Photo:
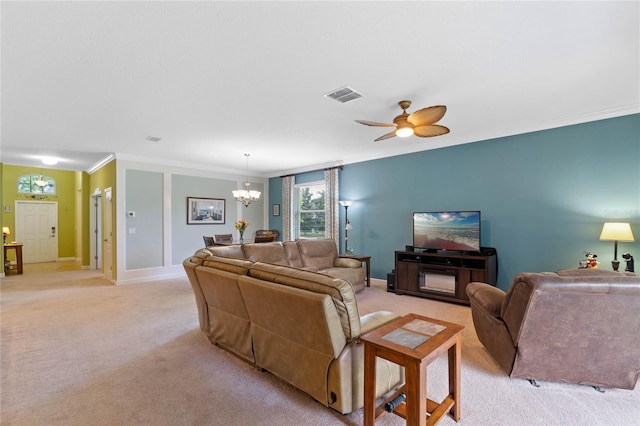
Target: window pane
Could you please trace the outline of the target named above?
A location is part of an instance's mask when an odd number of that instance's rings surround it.
[[[320,212],[306,212],[302,211],[300,214],[299,229],[300,231],[299,238],[324,238],[325,234],[325,215],[324,211]]]
[[[296,215],[296,224],[297,238],[325,238],[325,186],[323,181],[321,182],[315,182],[307,184],[297,185],[296,190],[296,204],[297,208]]]
[[[27,194],[56,194],[55,185],[55,180],[47,176],[37,175],[25,175],[18,178],[18,193]]]

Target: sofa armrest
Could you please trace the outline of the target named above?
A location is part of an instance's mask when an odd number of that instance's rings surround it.
[[[395,313],[387,311],[376,311],[363,316],[360,318],[361,326],[361,335],[366,334],[391,321],[401,317],[401,316]]]
[[[362,263],[359,260],[350,258],[345,258],[339,257],[337,258],[336,258],[334,263],[334,267],[356,268],[358,268],[362,267]]]
[[[478,307],[493,317],[497,318],[501,318],[501,310],[506,294],[505,292],[498,288],[485,283],[473,282],[467,286],[466,291],[471,301],[475,302],[474,305]]]

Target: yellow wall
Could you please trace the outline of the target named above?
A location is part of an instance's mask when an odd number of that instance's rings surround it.
[[[76,258],[76,203],[75,196],[76,192],[75,177],[75,172],[62,170],[28,167],[10,165],[4,164],[2,170],[2,220],[3,226],[9,226],[12,233],[8,240],[15,241],[15,202],[21,200],[31,200],[54,201],[58,203],[58,258]],[[18,193],[17,188],[18,177],[31,174],[41,174],[53,178],[56,182],[56,195],[38,195],[36,199],[31,195]],[[6,206],[10,207],[10,212],[5,211]]]
[[[31,200],[56,201],[58,205],[58,258],[81,258],[81,265],[86,266],[90,265],[90,246],[91,236],[90,209],[91,195],[97,187],[102,191],[106,188],[112,188],[113,201],[112,222],[113,236],[113,279],[117,277],[116,256],[117,251],[115,211],[116,177],[116,164],[115,160],[90,175],[85,172],[80,172],[9,165],[0,163],[0,199],[3,207],[0,217],[0,226],[9,226],[13,234],[7,239],[12,242],[15,238],[15,200]],[[20,175],[42,174],[56,180],[56,195],[38,195],[36,199],[31,195],[17,193],[17,180]],[[4,206],[9,206],[11,211],[6,213]],[[14,261],[13,251],[8,257]],[[83,203],[79,207],[78,202]]]

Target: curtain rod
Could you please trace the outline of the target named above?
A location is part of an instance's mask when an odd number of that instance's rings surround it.
[[[279,177],[282,178],[299,175],[299,174],[310,173],[320,171],[325,171],[329,170],[338,169],[342,170],[344,169],[344,165],[337,165],[339,166],[327,167],[327,168],[311,170],[293,174],[283,175]]]

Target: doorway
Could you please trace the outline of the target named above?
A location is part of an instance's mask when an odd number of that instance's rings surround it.
[[[41,201],[16,201],[16,241],[23,243],[23,263],[37,263],[57,261],[58,255],[58,219],[57,215],[58,207],[57,202]]]
[[[112,200],[112,189],[107,187],[104,191],[103,216],[104,230],[103,236],[104,244],[104,254],[103,258],[104,274],[104,278],[112,282],[113,282],[113,267],[112,234],[113,227],[112,220],[113,216],[112,207],[113,207]]]
[[[100,270],[102,267],[102,198],[100,192],[96,192],[91,195],[90,217],[91,225],[90,262],[90,269],[95,270]]]

